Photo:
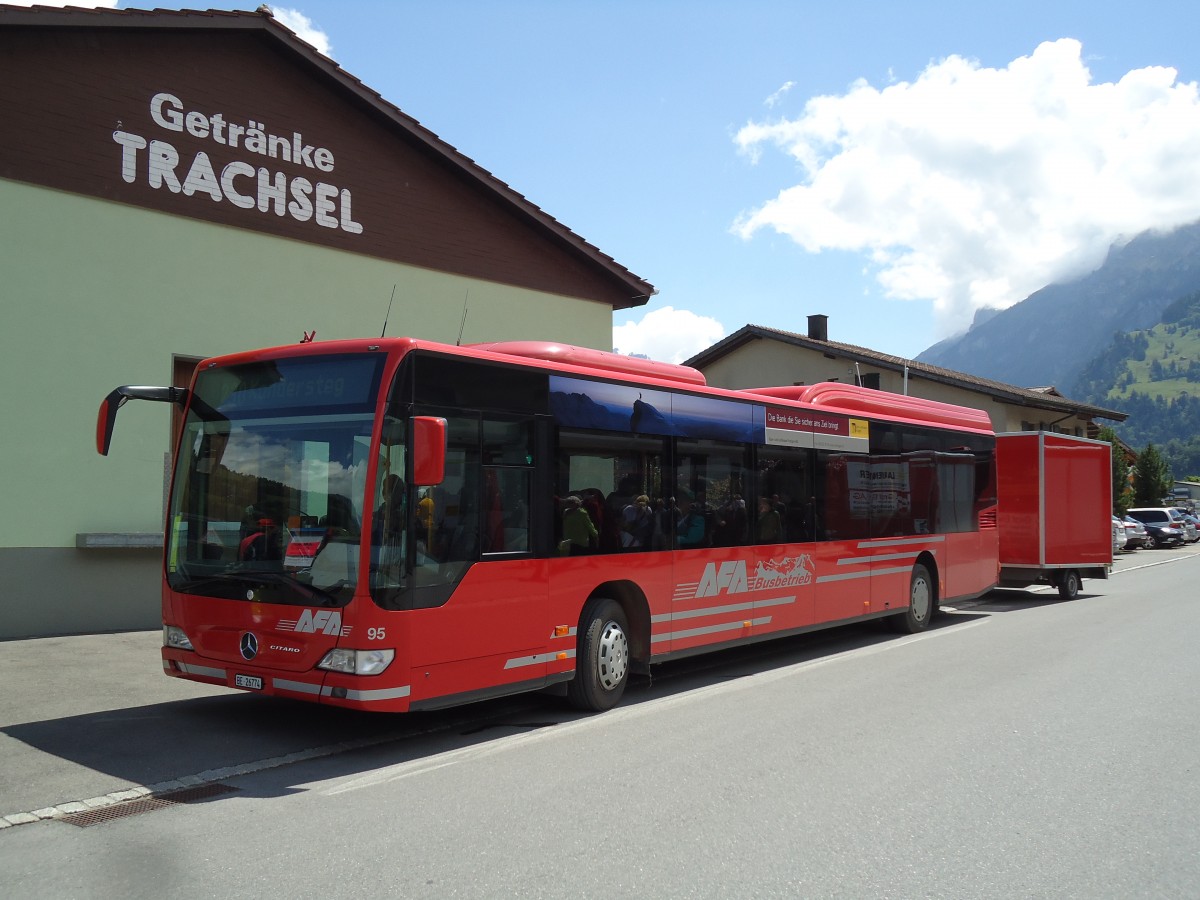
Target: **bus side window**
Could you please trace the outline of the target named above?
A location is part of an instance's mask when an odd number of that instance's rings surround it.
[[[676,492],[682,523],[678,533],[679,543],[682,547],[738,546],[748,543],[750,534],[750,517],[757,513],[746,500],[750,481],[749,446],[741,444],[721,441],[681,439],[677,441]],[[704,519],[702,536],[696,523],[698,518]]]
[[[530,548],[530,502],[535,455],[533,435],[533,420],[525,418],[514,420],[485,418],[482,423],[483,491],[481,553],[501,553],[528,552]]]
[[[662,474],[666,449],[663,438],[562,429],[558,433],[558,444],[553,518],[555,523],[554,543],[562,555],[586,553],[627,553],[669,548],[671,524],[662,490]],[[597,533],[585,548],[582,543],[588,530],[577,512],[571,510],[576,506],[573,496]],[[569,535],[565,534],[564,521],[568,514],[574,516]]]
[[[865,539],[871,537],[871,494],[869,487],[871,460],[870,455],[818,450],[814,482],[822,531],[819,540],[838,540]]]
[[[531,469],[484,467],[484,513],[485,521],[482,538],[482,553],[515,552],[528,552],[530,548],[530,503]]]
[[[756,542],[763,544],[790,542],[807,542],[823,539],[821,520],[814,493],[813,476],[814,450],[801,448],[771,447],[760,450],[758,461],[757,497],[754,512],[756,523]]]

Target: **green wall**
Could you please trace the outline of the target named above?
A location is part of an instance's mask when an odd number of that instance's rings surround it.
[[[462,340],[545,339],[610,350],[612,309],[602,304],[459,277],[0,179],[0,310],[0,352],[4,389],[0,393],[0,490],[6,513],[0,520],[0,548],[74,548],[77,533],[161,531],[163,477],[171,411],[166,404],[133,402],[121,409],[109,458],[101,458],[94,450],[95,416],[102,397],[118,384],[169,384],[173,354],[201,357],[298,341],[304,331],[317,330],[317,341],[379,335],[394,284],[396,297],[387,328],[389,336],[409,335],[454,343],[458,336],[466,296],[470,305]]]

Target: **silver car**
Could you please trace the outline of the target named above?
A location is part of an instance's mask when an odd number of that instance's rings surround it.
[[[1190,543],[1194,543],[1200,540],[1200,531],[1197,530],[1196,521],[1183,510],[1176,508],[1168,508],[1168,512],[1171,516],[1173,520],[1173,524],[1184,532],[1185,542]]]
[[[1143,549],[1151,549],[1154,545],[1154,541],[1147,531],[1143,523],[1127,515],[1123,520],[1126,533],[1126,541],[1124,549],[1128,550]]]
[[[1184,538],[1191,544],[1195,544],[1196,541],[1200,541],[1200,520],[1191,514],[1186,510],[1174,506],[1173,510],[1176,512],[1176,526],[1183,529]]]

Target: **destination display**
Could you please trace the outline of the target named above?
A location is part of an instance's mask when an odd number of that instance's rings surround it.
[[[867,452],[869,445],[869,425],[868,420],[821,412],[782,407],[767,407],[765,413],[765,440],[767,444],[831,450],[842,450],[854,452]]]

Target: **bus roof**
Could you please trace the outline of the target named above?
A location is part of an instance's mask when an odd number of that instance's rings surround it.
[[[704,374],[694,368],[550,341],[501,341],[457,346],[424,339],[398,337],[392,338],[340,340],[277,346],[205,360],[201,366],[228,365],[287,356],[375,351],[405,353],[422,350],[480,360],[489,360],[578,375],[629,380],[669,390],[684,390],[751,402],[791,404],[854,417],[865,417],[987,434],[993,433],[990,417],[982,410],[836,382],[741,389],[727,389],[708,386]]]

